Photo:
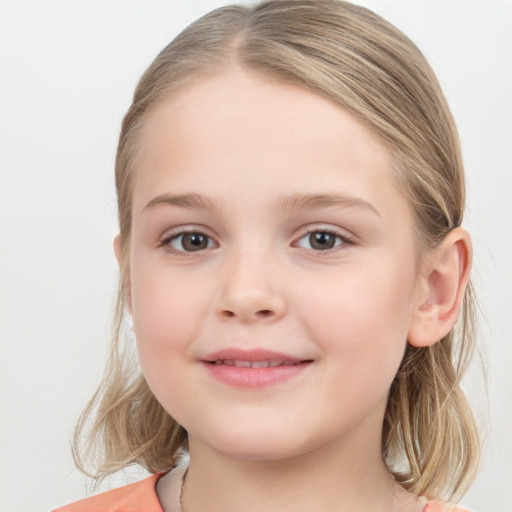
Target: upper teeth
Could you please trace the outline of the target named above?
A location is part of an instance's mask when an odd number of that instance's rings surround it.
[[[286,360],[279,360],[275,359],[269,360],[255,361],[237,360],[229,359],[219,360],[221,359],[214,361],[214,364],[219,365],[224,365],[240,367],[253,368],[261,368],[283,366],[289,366],[294,365],[299,363],[297,362]]]

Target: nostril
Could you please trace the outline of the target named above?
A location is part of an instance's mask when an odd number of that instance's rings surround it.
[[[275,311],[269,309],[261,310],[257,310],[252,312],[248,311],[241,311],[239,312],[225,309],[220,311],[220,315],[226,319],[230,319],[238,317],[242,321],[256,320],[257,319],[262,320],[274,317],[275,315]]]
[[[264,318],[268,317],[272,315],[272,311],[270,310],[261,310],[256,312],[257,315]]]

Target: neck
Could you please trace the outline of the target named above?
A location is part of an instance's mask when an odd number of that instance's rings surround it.
[[[393,481],[389,471],[382,459],[381,450],[381,434],[382,422],[375,418],[369,417],[343,434],[316,447],[305,447],[300,454],[296,449],[294,456],[287,457],[281,454],[280,458],[262,457],[258,459],[215,449],[189,433],[189,443],[190,462],[182,494],[182,507],[179,499],[184,468],[175,470],[161,479],[157,487],[158,495],[165,512],[262,512],[351,512],[422,512],[427,500],[409,494]],[[385,404],[376,413],[381,421]]]
[[[372,512],[390,512],[393,508],[393,497],[397,487],[381,457],[380,436],[375,437],[373,443],[368,443],[368,437],[347,436],[343,439],[338,439],[301,455],[278,460],[249,460],[227,456],[213,450],[194,438],[189,439],[190,455],[190,464],[183,495],[183,512],[225,512],[242,510],[246,512],[287,512],[334,511],[345,512],[357,510]]]

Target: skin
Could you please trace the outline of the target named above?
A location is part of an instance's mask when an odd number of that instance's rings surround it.
[[[141,135],[141,150],[134,179],[133,220],[129,256],[130,303],[141,366],[150,387],[165,409],[188,431],[191,461],[184,496],[187,511],[275,511],[421,510],[425,504],[394,484],[381,458],[381,430],[388,392],[410,336],[424,344],[433,342],[420,323],[437,308],[429,302],[435,257],[428,268],[417,259],[413,211],[395,184],[390,153],[363,125],[334,103],[295,85],[278,83],[235,67],[217,75],[197,80],[159,105],[148,117]],[[264,348],[286,353],[310,363],[292,379],[256,389],[240,389],[213,378],[201,361],[210,353],[226,348]],[[157,491],[165,511],[178,510],[176,472],[161,479]],[[182,230],[205,235],[206,248],[187,252]],[[335,247],[325,250],[312,247],[309,234],[327,232],[334,236]],[[460,236],[449,243],[451,258],[457,265],[467,252]],[[192,194],[203,196],[208,204],[199,205],[161,199]],[[335,203],[317,199],[314,204],[291,200],[303,195],[337,196]],[[120,243],[116,239],[116,254],[121,258]]]

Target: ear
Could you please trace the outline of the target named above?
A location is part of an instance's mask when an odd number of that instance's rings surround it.
[[[113,245],[114,251],[116,259],[120,268],[122,267],[122,249],[119,235],[118,235],[114,238]]]
[[[438,247],[434,249],[427,259],[420,277],[418,297],[414,309],[408,336],[408,340],[411,345],[417,347],[424,347],[434,344],[448,334],[456,322],[462,303],[466,286],[468,282],[472,261],[472,247],[470,235],[463,229],[457,226],[448,234]]]
[[[119,235],[114,238],[113,245],[115,256],[119,266],[121,274],[121,279],[126,280],[123,284],[123,293],[125,293],[126,301],[130,314],[132,313],[131,290],[131,286],[129,276],[129,270],[123,261],[123,253],[122,246]],[[123,276],[123,272],[126,272],[127,276]]]

